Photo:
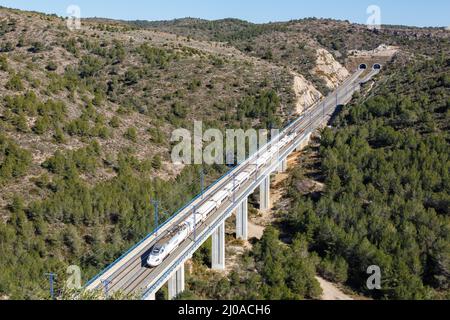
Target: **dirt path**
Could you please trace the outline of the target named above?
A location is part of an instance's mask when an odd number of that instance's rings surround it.
[[[330,301],[333,300],[354,300],[354,299],[344,293],[338,288],[337,289],[336,285],[318,276],[316,276],[316,278],[320,284],[321,287],[323,291],[323,293],[321,297],[321,300],[326,300]]]

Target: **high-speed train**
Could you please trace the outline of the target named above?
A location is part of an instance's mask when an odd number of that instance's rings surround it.
[[[147,260],[148,267],[157,267],[174,251],[178,248],[178,246],[194,232],[194,229],[200,225],[228,199],[233,197],[233,194],[238,190],[262,167],[271,159],[285,146],[295,139],[298,134],[295,130],[289,130],[286,136],[273,145],[260,156],[251,162],[245,170],[237,175],[208,201],[195,209],[191,209],[192,213],[183,221],[178,225],[174,227],[161,239],[157,243],[152,249]]]

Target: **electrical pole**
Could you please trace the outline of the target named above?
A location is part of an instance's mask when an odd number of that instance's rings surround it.
[[[154,227],[157,232],[159,225],[159,201],[155,200],[153,200],[151,201],[154,206]]]
[[[50,288],[50,292],[51,300],[54,300],[54,280],[56,276],[54,273],[46,273],[45,276],[47,276],[49,279]]]
[[[193,208],[194,222],[194,231],[193,229],[194,235],[194,242],[196,242],[196,207],[194,204]]]
[[[201,190],[201,197],[203,200],[204,194],[204,175],[203,168],[200,168],[199,172],[200,176]]]
[[[105,299],[108,300],[109,296],[109,284],[111,284],[111,281],[109,280],[101,280],[101,282],[104,288]]]

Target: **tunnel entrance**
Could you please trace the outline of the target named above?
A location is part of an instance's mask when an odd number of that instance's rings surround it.
[[[367,69],[367,65],[365,64],[360,64],[359,67],[360,70],[366,70]]]
[[[381,64],[374,64],[373,67],[374,70],[380,70],[382,68]]]

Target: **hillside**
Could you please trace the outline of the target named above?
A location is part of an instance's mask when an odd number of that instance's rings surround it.
[[[101,149],[99,157],[109,163],[83,173],[88,175],[83,179],[91,184],[113,178],[119,152],[131,148],[138,161],[151,160],[156,156],[160,157],[165,170],[152,170],[151,175],[166,179],[177,175],[181,168],[174,168],[169,161],[170,133],[174,128],[191,126],[194,119],[204,121],[206,126],[223,128],[237,126],[248,127],[272,122],[278,126],[291,111],[296,98],[293,88],[294,77],[278,67],[262,62],[252,60],[230,49],[225,49],[214,43],[186,42],[164,33],[132,29],[119,23],[109,25],[87,24],[78,33],[72,33],[65,28],[65,22],[55,17],[6,11],[2,9],[1,97],[1,127],[8,137],[30,152],[32,158],[27,165],[29,175],[13,180],[18,174],[14,172],[2,181],[2,210],[10,199],[8,193],[33,189],[31,180],[49,172],[41,165],[57,151],[78,150],[95,140]],[[272,91],[276,92],[280,99],[279,105],[273,106],[274,116],[269,119],[261,112],[248,118],[249,110],[242,117],[236,111],[245,98],[262,96]]]

